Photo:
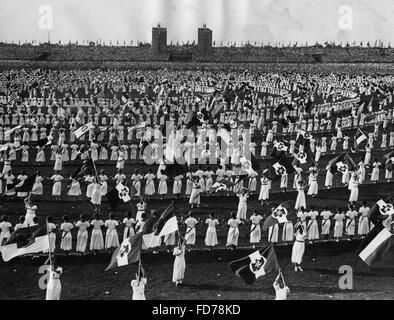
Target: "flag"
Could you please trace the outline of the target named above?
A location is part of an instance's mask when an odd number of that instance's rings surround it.
[[[111,261],[107,268],[106,267],[105,271],[111,270],[110,269],[127,265],[140,261],[141,256],[143,233],[141,232],[135,235],[125,239],[115,251],[112,256]]]
[[[214,183],[210,189],[210,193],[218,192],[219,191],[223,190],[227,190],[231,189],[234,185],[235,184],[226,179],[219,179],[215,184]]]
[[[172,233],[176,231],[178,231],[178,226],[177,217],[176,217],[174,205],[171,203],[163,212],[158,220],[154,226],[154,235],[157,236],[164,236]]]
[[[19,192],[28,192],[28,193],[33,191],[32,189],[35,183],[36,177],[37,177],[37,173],[33,175],[24,180],[20,185],[17,185],[15,189]]]
[[[72,176],[73,179],[78,179],[86,175],[91,174],[92,174],[94,170],[94,167],[93,160],[90,158],[86,159],[85,159],[82,164],[79,168],[75,170],[74,174]]]
[[[271,180],[275,180],[279,179],[284,175],[288,174],[288,175],[293,173],[296,171],[295,170],[289,158],[283,157],[276,163],[270,167],[269,168],[266,174],[267,178]]]
[[[37,225],[32,227],[22,228],[12,233],[8,241],[2,246],[0,248],[1,253],[4,261],[9,261],[14,258],[20,256],[32,253],[36,253],[45,251],[49,249],[49,240],[46,225],[41,226]]]
[[[297,135],[296,142],[299,145],[303,145],[305,151],[309,148],[310,144],[310,140],[312,137],[304,131],[302,130],[300,130]]]
[[[112,188],[107,194],[107,198],[110,204],[112,210],[115,212],[120,203],[119,191],[115,188]]]
[[[128,187],[123,185],[122,183],[118,183],[116,186],[116,189],[118,192],[119,199],[123,201],[125,203],[129,202],[131,199],[130,195],[130,191]]]
[[[287,220],[288,209],[290,208],[289,204],[286,202],[281,204],[280,204],[264,222],[263,225],[262,231],[265,232],[272,226],[276,224],[280,224],[285,223],[289,220]]]
[[[79,128],[75,131],[75,135],[78,140],[82,135],[86,134],[89,130],[94,129],[93,121],[89,123],[84,125]]]
[[[359,256],[368,266],[370,266],[379,259],[387,253],[391,246],[392,237],[392,233],[380,223],[379,223],[371,230],[363,240],[358,248]]]
[[[274,141],[273,149],[270,154],[270,156],[276,160],[278,160],[285,156],[286,152],[287,152],[288,148],[283,142]]]
[[[232,262],[229,264],[231,269],[234,274],[244,280],[246,284],[251,285],[259,278],[266,275],[279,269],[279,265],[277,259],[273,246],[271,244],[266,247],[253,253],[246,257]]]
[[[343,162],[345,159],[346,153],[344,153],[336,157],[329,161],[329,164],[331,173],[335,174],[338,170],[338,163],[340,167],[342,164],[343,166]]]
[[[37,145],[41,147],[47,146],[52,144],[53,137],[52,136],[48,136],[48,137],[41,139],[37,141]]]
[[[362,142],[367,140],[367,136],[358,128],[357,132],[356,133],[355,140],[356,144],[355,147],[356,147],[362,143]]]
[[[173,163],[175,164],[168,164],[163,166],[165,166],[164,169],[164,174],[170,177],[174,177],[180,175],[186,174],[186,173],[190,172],[190,169],[188,165],[187,164],[181,165],[177,163]],[[163,168],[162,166],[160,170],[163,170]]]
[[[357,114],[359,116],[363,113],[364,113],[365,106],[365,102],[364,102],[361,104],[360,105],[358,109]]]
[[[4,132],[4,135],[9,135],[16,131],[17,130],[21,129],[23,127],[20,125],[17,126],[11,129]]]
[[[104,90],[101,90],[99,93],[94,96],[94,100],[96,100],[100,98],[104,98],[105,94],[104,96]]]

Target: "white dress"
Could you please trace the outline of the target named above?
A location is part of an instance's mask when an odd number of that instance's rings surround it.
[[[263,177],[262,179],[261,177],[261,186],[259,198],[258,200],[263,200],[261,201],[268,200],[269,198],[269,180]]]
[[[343,221],[345,218],[346,217],[342,214],[336,214],[334,217],[335,222],[334,231],[334,237],[338,238],[343,236]]]
[[[330,218],[332,215],[333,214],[329,211],[325,211],[321,212],[322,221],[321,234],[324,235],[329,235],[331,226],[331,222]]]
[[[93,220],[92,222],[91,220],[91,225],[93,225],[93,229],[91,234],[90,249],[91,250],[100,250],[104,249],[104,243],[103,236],[101,228],[104,224],[105,223],[101,220]]]
[[[250,243],[259,243],[261,240],[261,229],[260,224],[263,218],[259,215],[252,215],[250,218],[251,223],[252,221],[250,236]]]
[[[60,230],[63,231],[62,234],[61,245],[61,249],[65,251],[70,251],[72,248],[72,236],[71,231],[73,228],[73,224],[68,222],[65,222],[61,224]]]
[[[243,194],[245,195],[239,194],[238,197],[239,197],[239,201],[237,213],[237,218],[239,219],[246,220],[247,216],[247,202],[248,194]]]
[[[297,187],[298,193],[295,205],[295,209],[297,210],[301,208],[301,207],[306,208],[306,203],[304,189],[303,187]]]
[[[78,229],[77,239],[76,252],[85,252],[86,250],[88,239],[88,232],[87,228],[90,226],[89,222],[86,222],[78,221],[76,225],[76,226]]]
[[[369,226],[369,222],[368,215],[370,208],[368,207],[362,207],[359,209],[360,219],[359,217],[358,230],[358,234],[361,235],[365,235],[370,231]]]
[[[190,217],[185,220],[185,223],[187,227],[185,236],[186,244],[193,245],[195,244],[196,238],[196,226],[198,222],[195,218],[191,217]]]
[[[315,240],[319,239],[319,231],[317,221],[316,219],[318,215],[318,212],[316,211],[310,211],[308,215],[310,219],[308,222],[308,229],[307,233],[308,237],[308,240]]]
[[[132,280],[131,283],[133,290],[132,300],[146,300],[144,292],[145,288],[145,286],[147,283],[147,279],[145,278],[141,278],[139,282],[137,279]]]
[[[46,295],[46,300],[60,300],[61,291],[60,272],[58,272],[54,271],[52,266],[49,266],[49,274],[47,286]]]
[[[212,247],[217,245],[218,243],[217,236],[216,227],[219,223],[217,219],[214,219],[208,218],[205,223],[208,225],[205,238],[205,244],[206,246],[210,246]]]
[[[60,196],[61,194],[61,181],[63,178],[62,176],[58,175],[53,175],[51,178],[54,182],[52,190],[52,196]]]
[[[92,195],[91,199],[91,203],[95,205],[101,205],[102,197],[101,193],[102,189],[101,188],[101,184],[99,183],[93,183]]]
[[[107,249],[111,248],[115,248],[119,247],[119,239],[118,234],[116,228],[117,225],[118,227],[118,221],[114,220],[106,220],[105,223],[105,227],[107,227],[105,242],[105,248]]]
[[[268,242],[271,243],[276,243],[278,242],[279,226],[280,225],[276,224],[272,226],[268,229]]]
[[[290,242],[294,240],[294,228],[293,224],[290,220],[284,224],[282,234],[282,241],[285,242]]]
[[[172,281],[175,283],[183,280],[186,266],[185,257],[185,246],[183,245],[180,250],[178,246],[173,249],[173,254],[175,257],[173,269],[173,274]]]
[[[232,245],[237,246],[238,244],[239,232],[238,225],[242,223],[241,222],[239,219],[235,219],[231,218],[227,223],[229,227],[228,233],[226,246],[230,246]]]
[[[291,258],[291,262],[294,264],[296,264],[300,265],[302,262],[303,257],[305,250],[305,239],[306,237],[304,233],[301,233],[298,231],[295,236],[295,241],[293,245]]]

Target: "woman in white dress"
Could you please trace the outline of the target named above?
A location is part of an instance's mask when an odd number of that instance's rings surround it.
[[[76,201],[77,201],[78,197],[82,195],[82,194],[79,181],[71,177],[71,183],[69,187],[69,191],[68,191],[67,195],[75,199],[73,200]]]
[[[306,208],[306,202],[304,188],[305,190],[305,186],[304,186],[302,181],[299,181],[297,190],[298,192],[298,193],[295,205],[295,209],[297,210],[301,208],[301,207]]]
[[[180,196],[182,187],[182,181],[183,175],[178,175],[174,177],[173,186],[173,194],[177,196],[178,197]]]
[[[236,217],[236,213],[232,211],[231,216],[231,218],[229,219],[227,224],[229,227],[226,245],[228,247],[232,250],[235,250],[238,245],[239,232],[239,228],[237,227],[243,222],[241,220]]]
[[[150,196],[152,196],[155,192],[155,186],[154,182],[155,176],[152,172],[151,169],[149,169],[147,174],[144,177],[145,181],[146,179],[145,186],[145,195]]]
[[[379,181],[380,168],[381,164],[377,159],[375,159],[372,165],[372,168],[371,181],[375,182]]]
[[[137,222],[142,220],[142,216],[145,212],[146,206],[146,204],[142,198],[140,198],[140,202],[138,204],[137,202],[137,207],[136,222]]]
[[[366,173],[366,169],[364,161],[363,162],[362,158],[358,165],[358,169],[357,173],[359,176],[359,183],[362,184],[365,180]]]
[[[294,239],[294,228],[293,224],[291,220],[289,220],[285,223],[284,224],[282,232],[282,242],[286,243],[288,242],[292,242]]]
[[[257,181],[258,173],[255,171],[254,170],[250,176],[249,174],[249,181],[248,185],[249,193],[251,194],[256,192],[257,188]]]
[[[93,188],[94,184],[93,182],[95,178],[94,177],[92,174],[88,174],[88,175],[84,177],[84,181],[86,185],[87,183],[86,196],[86,197],[90,199],[92,196],[93,192]]]
[[[99,177],[99,180],[101,184],[101,196],[103,197],[107,195],[108,189],[108,182],[107,184],[108,178],[106,174],[105,175],[105,170],[101,170]]]
[[[93,226],[92,234],[91,232],[90,250],[103,250],[104,248],[104,243],[102,229],[101,229],[104,224],[104,223],[100,218],[100,216],[97,212],[90,224]]]
[[[329,236],[331,227],[331,216],[333,215],[331,211],[328,210],[328,207],[325,207],[323,211],[322,211],[320,215],[322,219],[321,233],[324,237],[325,241],[328,241]]]
[[[135,187],[135,192],[134,196],[136,197],[140,197],[141,195],[141,181],[143,178],[143,176],[139,174],[138,170],[136,169],[131,177],[132,182],[134,189]]]
[[[55,157],[54,171],[60,171],[62,170],[63,156],[60,150],[56,152]]]
[[[332,188],[334,175],[333,174],[331,171],[331,166],[329,165],[327,165],[326,169],[325,186],[328,189]]]
[[[265,201],[269,199],[269,190],[270,188],[269,179],[264,175],[263,174],[261,180],[260,178],[261,183],[261,187],[259,196],[258,200],[262,201],[261,202],[261,205],[263,205]]]
[[[15,189],[12,185],[14,184],[15,177],[12,173],[10,169],[6,174],[4,174],[3,178],[5,179],[6,183],[5,191],[5,195],[9,196],[13,196],[16,194]]]
[[[10,231],[12,227],[12,224],[8,221],[8,217],[7,215],[3,215],[1,220],[3,221],[0,224],[0,247],[6,243],[10,237],[11,236],[11,232]]]
[[[293,245],[291,258],[291,262],[294,264],[295,268],[295,272],[300,271],[302,272],[303,270],[301,267],[301,262],[302,264],[303,257],[305,250],[305,241],[306,237],[305,228],[301,225],[303,224],[296,224],[295,229],[295,241]]]
[[[200,184],[200,180],[198,176],[194,176],[196,177],[193,177],[193,186],[191,194],[190,193],[189,204],[191,205],[191,209],[193,209],[195,205],[198,207],[200,207],[200,201],[201,195],[200,197],[202,190]]]
[[[368,144],[365,148],[366,152],[365,156],[364,161],[365,166],[369,166],[370,160],[371,162],[371,153],[372,149]]]
[[[370,209],[365,201],[363,201],[362,206],[361,208],[360,206],[359,212],[360,216],[358,224],[358,234],[362,236],[365,236],[370,230],[369,226],[370,226],[368,217]]]
[[[43,195],[43,186],[42,181],[44,180],[42,176],[40,176],[40,172],[38,170],[36,173],[37,175],[35,179],[35,182],[33,186],[31,194],[32,193],[34,195],[39,196]]]
[[[188,218],[185,221],[186,228],[186,232],[184,237],[186,242],[186,246],[189,247],[188,251],[190,251],[190,249],[194,247],[196,239],[196,227],[199,221],[193,217],[193,213],[191,210],[188,214]]]
[[[101,205],[102,197],[101,191],[102,189],[101,183],[98,181],[96,177],[94,177],[94,179],[92,183],[93,185],[92,193],[91,202],[94,206],[95,207],[95,211],[98,211]]]
[[[158,193],[161,197],[161,200],[163,200],[165,196],[168,192],[167,183],[167,175],[163,174],[163,170],[158,176],[159,183],[158,188]]]
[[[334,231],[334,237],[337,238],[337,242],[339,242],[339,238],[343,236],[343,225],[344,227],[343,221],[345,220],[345,216],[338,208],[337,212],[334,217],[335,222]]]
[[[313,197],[316,197],[318,193],[318,185],[317,181],[318,173],[315,171],[311,171],[310,175],[309,176],[308,182],[309,184],[309,188],[307,194]]]
[[[185,195],[189,195],[190,196],[192,192],[193,186],[193,177],[192,173],[189,172],[185,175],[187,176],[186,187]]]
[[[106,220],[104,225],[107,228],[105,242],[105,249],[115,248],[119,247],[119,239],[118,234],[116,228],[117,227],[119,223],[115,219],[115,215],[111,214],[108,220]]]
[[[63,218],[63,222],[60,227],[60,229],[62,232],[61,247],[60,245],[61,250],[66,251],[71,251],[72,249],[72,237],[71,230],[72,230],[74,226],[73,224],[69,222],[69,218],[68,216],[64,216]]]
[[[261,240],[261,228],[262,216],[257,213],[257,211],[253,211],[253,215],[250,218],[251,225],[250,238],[250,244],[251,242],[253,248],[255,248],[257,244],[259,244]]]
[[[127,215],[123,220],[124,228],[123,237],[123,241],[126,239],[135,235],[134,227],[136,223],[133,217],[132,216],[132,212],[128,210]]]
[[[317,220],[316,220],[319,215],[318,213],[314,208],[314,206],[311,206],[308,216],[309,220],[307,226],[307,232],[308,240],[309,240],[311,244],[313,240],[318,240],[319,238],[319,232]]]
[[[208,226],[206,233],[205,240],[205,245],[212,251],[217,244],[218,244],[216,228],[219,224],[219,221],[214,217],[214,213],[210,213],[208,218],[207,218],[205,222]]]
[[[359,177],[357,173],[354,173],[352,176],[351,180],[350,178],[348,189],[350,190],[350,194],[349,201],[351,203],[355,203],[358,201],[359,193],[358,184],[359,186]]]
[[[346,214],[346,218],[345,232],[349,237],[349,241],[352,239],[355,234],[356,227],[356,223],[355,220],[358,214],[353,205],[351,205],[350,204],[349,209]]]
[[[47,228],[49,239],[49,245],[50,251],[52,254],[55,250],[56,246],[56,235],[55,230],[56,232],[57,225],[53,223],[53,218],[50,216],[48,216],[46,220],[47,220]]]
[[[84,253],[86,251],[88,240],[88,229],[90,225],[90,223],[86,220],[86,216],[83,214],[81,214],[80,219],[76,224],[76,226],[78,229],[77,237],[76,252]]]
[[[56,170],[54,174],[50,179],[54,181],[54,183],[52,189],[52,196],[56,197],[55,198],[55,200],[60,200],[61,191],[62,187],[61,180],[62,182],[63,178]]]
[[[185,240],[184,240],[180,238],[179,241],[178,246],[173,249],[173,256],[175,256],[175,258],[173,268],[173,273],[172,280],[175,284],[177,287],[182,284],[184,277],[186,265],[185,258],[185,253],[186,249]]]
[[[271,243],[278,243],[279,235],[279,224],[275,224],[271,226],[270,226],[268,230],[268,242]],[[276,210],[275,206],[274,208],[273,206],[271,209],[271,214]]]
[[[240,193],[237,194],[239,201],[237,212],[237,218],[241,220],[246,220],[247,218],[247,200],[249,196],[248,190],[246,189],[242,189]]]
[[[135,279],[131,281],[131,286],[133,290],[132,300],[146,300],[144,292],[146,284],[147,284],[147,278],[143,276],[140,276],[137,274]]]
[[[60,300],[61,292],[61,287],[60,276],[62,272],[62,268],[57,266],[55,260],[54,262],[54,258],[52,258],[52,265],[49,265],[48,268],[49,275],[47,284],[46,295],[46,300]]]

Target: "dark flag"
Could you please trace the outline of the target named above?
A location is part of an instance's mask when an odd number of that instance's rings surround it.
[[[23,228],[19,229],[13,233],[11,235],[7,242],[1,248],[1,253],[4,261],[8,261],[16,257],[32,253],[36,253],[45,251],[49,249],[49,238],[47,234],[47,225],[42,226],[38,225],[31,227]]]
[[[270,167],[269,168],[266,174],[267,178],[274,181],[279,179],[284,175],[288,174],[286,175],[293,174],[295,171],[294,166],[293,166],[291,161],[289,158],[283,157],[276,163]]]
[[[166,167],[164,174],[170,177],[174,177],[180,175],[186,174],[186,173],[190,172],[190,169],[188,165],[187,164],[181,165],[177,163],[173,163],[175,164],[167,164]]]
[[[392,242],[393,234],[379,222],[367,235],[363,240],[360,245],[358,249],[358,253],[360,258],[369,266],[370,266],[375,262],[385,255],[389,250],[391,246]]]
[[[119,205],[121,201],[121,200],[119,196],[119,192],[116,188],[112,188],[107,194],[107,198],[110,204],[112,210],[115,211]]]
[[[93,174],[94,170],[94,167],[93,160],[90,158],[84,160],[82,165],[77,169],[76,170],[72,176],[73,179],[78,179],[88,174]]]
[[[229,264],[231,269],[234,274],[244,280],[246,284],[251,285],[259,278],[268,274],[275,271],[279,270],[279,266],[275,252],[273,247],[271,244],[266,247],[253,253],[247,257],[234,261]]]
[[[105,271],[107,271],[113,268],[128,265],[140,261],[141,257],[143,235],[141,231],[135,235],[125,239],[115,251],[112,256],[111,261]]]
[[[276,160],[279,160],[284,157],[288,149],[288,146],[284,143],[275,141],[273,147],[272,152],[271,150],[270,156]]]
[[[33,191],[32,189],[35,183],[36,177],[37,177],[37,173],[29,177],[25,180],[23,182],[21,185],[16,187],[16,190],[19,192],[28,192],[28,193]]]
[[[262,229],[264,233],[265,232],[272,226],[276,224],[280,224],[288,222],[287,216],[288,214],[288,210],[290,206],[288,202],[284,202],[276,208],[268,218],[264,221]]]
[[[164,236],[172,233],[178,230],[178,225],[175,210],[173,203],[171,203],[163,212],[158,220],[155,224],[154,227],[154,235],[157,236]]]

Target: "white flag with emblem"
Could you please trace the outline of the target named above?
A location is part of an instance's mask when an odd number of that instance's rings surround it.
[[[92,122],[91,122],[87,124],[82,126],[75,131],[75,135],[78,140],[82,135],[86,134],[89,130],[94,129],[94,126]]]
[[[129,194],[129,188],[125,186],[121,183],[119,183],[116,187],[119,193],[119,198],[125,202],[125,203],[131,200],[131,198]]]
[[[129,238],[128,238],[122,242],[117,258],[116,257],[117,261],[118,267],[124,266],[129,264],[128,260],[128,256],[130,249],[131,245],[129,241]]]
[[[382,200],[378,200],[380,201],[377,201],[377,205],[379,206],[379,210],[382,215],[385,215],[389,216],[393,214],[394,214],[394,208],[392,204],[389,204]]]

